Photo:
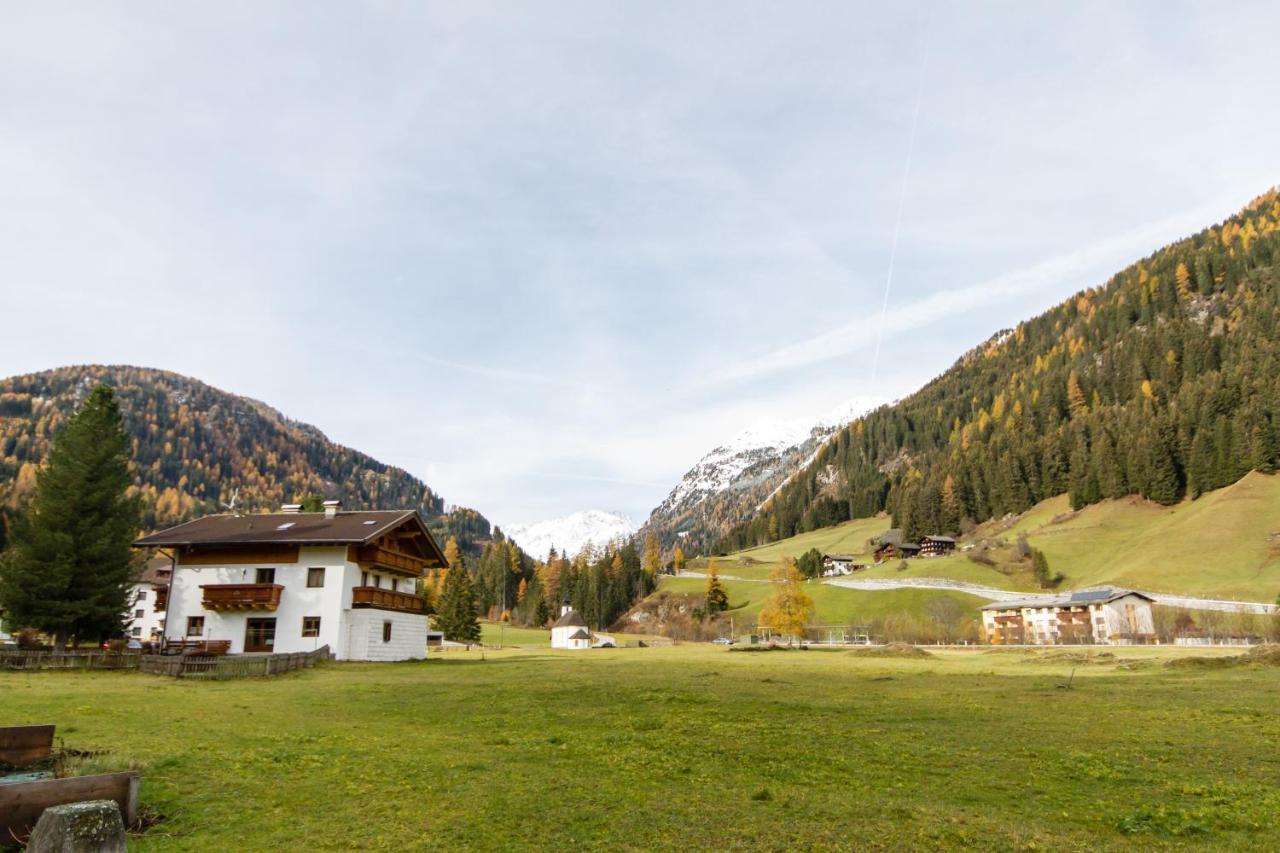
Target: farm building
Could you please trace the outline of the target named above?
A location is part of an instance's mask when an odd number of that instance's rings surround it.
[[[416,581],[430,568],[446,566],[444,557],[420,515],[414,510],[342,512],[337,501],[327,501],[323,513],[302,513],[298,505],[287,505],[274,514],[208,516],[138,539],[134,547],[156,549],[173,560],[164,631],[165,644],[208,644],[234,653],[309,652],[326,645],[338,659],[389,661],[425,657],[427,621],[425,600],[415,593]]]
[[[1151,643],[1155,638],[1150,597],[1142,593],[1109,587],[1082,590],[1061,596],[1045,596],[990,604],[981,608],[985,640],[991,644],[1010,645],[1108,644],[1121,645]]]
[[[920,544],[920,556],[924,557],[944,555],[953,551],[956,547],[956,540],[950,537],[937,535],[933,535],[923,537]]]
[[[921,549],[920,544],[907,542],[899,543],[888,542],[881,545],[874,552],[874,561],[879,563],[897,559],[909,559],[919,556]]]
[[[823,555],[822,561],[823,569],[822,573],[824,577],[832,576],[847,575],[866,567],[856,562],[857,558],[851,555]]]
[[[551,642],[552,648],[565,649],[590,649],[592,644],[592,637],[582,616],[570,606],[565,605],[558,620],[553,624],[551,635]]]
[[[131,587],[128,599],[130,603],[126,618],[129,638],[145,642],[157,642],[162,638],[167,595],[172,569],[171,557],[157,556],[150,559],[138,579]]]

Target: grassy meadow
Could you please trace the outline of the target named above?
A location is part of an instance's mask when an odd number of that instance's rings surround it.
[[[1164,666],[1174,649],[1077,652],[943,651],[898,658],[841,650],[749,653],[702,645],[571,653],[536,650],[453,652],[430,661],[396,664],[335,664],[272,679],[208,683],[169,680],[133,673],[0,673],[0,724],[56,722],[67,746],[110,751],[94,762],[101,768],[135,765],[143,771],[142,805],[165,819],[135,841],[137,850],[472,849],[1074,849],[1280,849],[1280,667]],[[1059,688],[1076,669],[1072,689]]]
[[[1065,495],[1045,501],[1015,519],[987,522],[963,541],[1002,539],[1012,545],[1020,534],[1047,554],[1052,571],[1064,573],[1066,589],[1107,583],[1153,591],[1205,597],[1273,602],[1280,590],[1280,475],[1250,474],[1235,484],[1168,508],[1137,499],[1105,501],[1072,513]],[[721,574],[763,579],[784,556],[796,557],[813,547],[823,552],[862,554],[871,559],[867,541],[890,527],[890,519],[884,515],[860,519],[713,560]],[[942,577],[1016,591],[1037,590],[1028,564],[1015,561],[1011,547],[993,552],[997,566],[981,565],[962,552],[939,558],[910,560],[902,571],[896,561],[858,573],[859,578]],[[836,605],[831,612],[862,609],[852,603],[846,608]]]

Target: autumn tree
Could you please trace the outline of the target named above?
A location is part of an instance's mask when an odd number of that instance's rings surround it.
[[[674,552],[673,561],[673,569],[676,574],[679,574],[685,570],[686,564],[686,557],[681,547],[677,545]]]
[[[121,633],[133,571],[131,542],[139,530],[138,502],[130,497],[129,440],[123,428],[120,412],[112,390],[98,385],[56,435],[46,466],[37,473],[34,497],[17,518],[0,567],[0,606],[11,625],[36,629],[53,636],[58,647],[84,640],[101,640]]]
[[[713,616],[728,609],[729,601],[727,592],[719,577],[718,571],[714,564],[710,562],[706,585],[706,613]]]
[[[655,531],[651,529],[646,536],[642,565],[644,572],[651,578],[657,575],[662,567],[661,554],[658,539]]]
[[[787,556],[770,574],[771,592],[759,615],[760,626],[787,637],[789,645],[796,637],[803,637],[813,614],[813,601],[803,588],[804,581],[794,559]]]

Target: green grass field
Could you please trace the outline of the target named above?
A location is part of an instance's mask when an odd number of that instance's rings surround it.
[[[1279,668],[1164,668],[1159,659],[1175,650],[1132,650],[1104,662],[1078,664],[1072,690],[1059,689],[1076,663],[1051,656],[994,651],[942,652],[920,659],[873,658],[846,651],[734,652],[702,644],[669,648],[584,652],[456,652],[423,663],[335,664],[272,679],[200,683],[126,673],[0,673],[0,724],[55,722],[68,747],[109,750],[96,765],[141,768],[143,808],[166,818],[135,842],[137,850],[484,849],[1068,849],[1280,849]]]
[[[978,608],[987,601],[968,594],[909,589],[878,591],[852,590],[810,581],[804,588],[814,601],[813,624],[866,624],[876,618],[903,613],[924,614],[926,602],[947,597],[957,602],[963,611],[977,618]],[[770,584],[751,581],[725,580],[724,584],[729,594],[731,610],[728,614],[741,620],[741,624],[753,624],[771,589]],[[659,589],[672,592],[702,594],[705,590],[705,580],[700,578],[661,578]]]
[[[1134,499],[1107,501],[1071,514],[1066,495],[1040,503],[1009,526],[996,522],[985,524],[969,539],[1002,538],[1012,544],[1023,533],[1032,545],[1045,551],[1053,571],[1064,573],[1066,589],[1107,583],[1176,594],[1272,602],[1280,595],[1280,477],[1252,473],[1235,484],[1169,508]],[[812,547],[826,553],[870,554],[865,542],[888,528],[889,519],[882,515],[804,534],[714,560],[721,574],[764,579],[783,556],[797,557]],[[944,558],[910,560],[906,571],[898,571],[896,562],[858,573],[860,578],[942,577],[1006,589],[1028,591],[1036,589],[1028,566],[1003,561],[1003,571],[973,562],[966,554],[957,553]]]

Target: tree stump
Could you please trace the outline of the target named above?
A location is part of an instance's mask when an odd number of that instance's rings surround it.
[[[126,853],[125,827],[117,804],[111,800],[96,800],[49,807],[43,812],[28,841],[27,853]]]

